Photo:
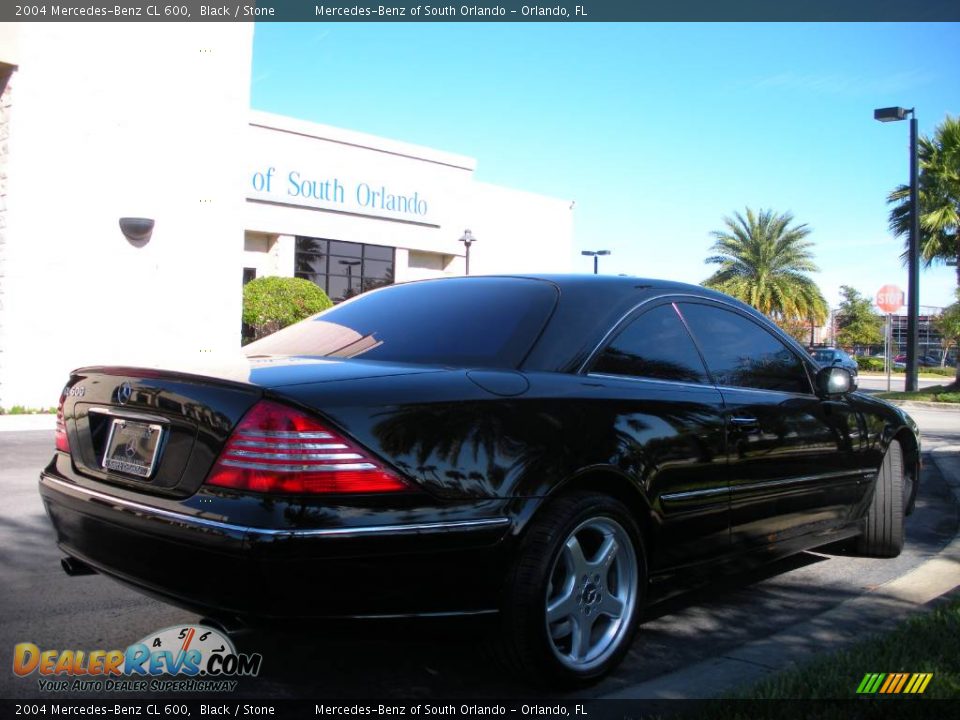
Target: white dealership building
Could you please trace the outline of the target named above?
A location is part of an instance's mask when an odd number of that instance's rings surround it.
[[[235,351],[240,342],[242,285],[252,277],[267,275],[300,276],[318,283],[336,300],[385,283],[465,273],[465,230],[477,239],[470,252],[470,274],[569,271],[573,239],[572,202],[478,182],[473,158],[252,110],[249,103],[253,24],[25,23],[0,26],[0,408],[54,406],[70,369],[88,364],[157,363],[172,355]]]

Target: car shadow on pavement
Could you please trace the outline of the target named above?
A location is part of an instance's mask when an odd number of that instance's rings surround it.
[[[237,638],[240,649],[264,655],[264,671],[249,694],[282,697],[323,696],[333,698],[559,698],[596,697],[688,666],[810,620],[816,625],[821,614],[872,590],[882,599],[882,586],[937,553],[957,534],[957,508],[940,474],[929,464],[924,470],[916,512],[907,523],[907,546],[900,558],[889,560],[853,557],[841,543],[786,558],[755,569],[711,579],[710,583],[648,607],[635,642],[621,666],[610,676],[593,687],[571,693],[532,687],[500,666],[488,644],[498,631],[496,618],[315,622],[292,628],[250,631]],[[837,630],[825,619],[823,631]]]

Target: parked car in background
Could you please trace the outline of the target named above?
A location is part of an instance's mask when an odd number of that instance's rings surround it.
[[[929,355],[924,355],[917,358],[918,367],[941,367],[941,361]],[[899,354],[894,359],[894,369],[905,369],[906,365],[906,354]]]
[[[840,348],[810,348],[809,352],[812,358],[822,367],[828,367],[832,366],[841,367],[849,371],[853,378],[855,387],[858,383],[858,366],[857,361]]]
[[[821,366],[765,316],[727,296],[696,286],[633,277],[584,276],[448,278],[394,285],[362,295],[247,345],[233,363],[160,369],[104,365],[74,370],[59,399],[54,456],[41,474],[40,491],[70,574],[94,570],[230,626],[298,618],[489,614],[497,617],[500,655],[514,671],[568,687],[600,678],[628,652],[645,605],[665,595],[673,580],[766,561],[847,538],[865,556],[896,557],[904,542],[904,520],[916,498],[920,451],[917,426],[902,409],[854,391],[847,367]]]

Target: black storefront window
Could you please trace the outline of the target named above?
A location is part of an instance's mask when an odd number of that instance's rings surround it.
[[[323,288],[330,298],[336,303],[365,291],[394,283],[395,248],[307,237],[297,236],[295,251],[295,276],[310,280]]]

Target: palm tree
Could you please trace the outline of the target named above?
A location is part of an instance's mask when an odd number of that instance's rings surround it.
[[[918,190],[921,257],[927,266],[936,261],[960,260],[960,233],[957,228],[960,223],[960,118],[948,117],[936,128],[932,139],[922,135],[918,140]],[[888,203],[895,206],[890,210],[889,223],[891,231],[909,241],[910,224],[909,185],[901,185],[888,195]],[[957,283],[960,288],[960,263],[957,267]]]
[[[748,206],[745,217],[738,212],[723,219],[727,229],[712,232],[715,242],[711,249],[716,254],[707,258],[705,263],[721,265],[720,269],[701,284],[740,299],[780,323],[812,322],[824,323],[828,315],[828,306],[816,283],[803,273],[818,271],[810,250],[813,244],[805,239],[811,233],[806,225],[793,225],[792,213],[775,214],[772,210],[762,210],[756,215]]]

